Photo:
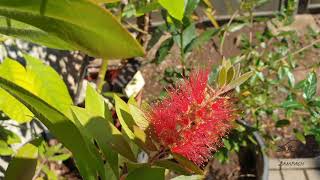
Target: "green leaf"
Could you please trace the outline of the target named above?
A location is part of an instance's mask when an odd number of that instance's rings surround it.
[[[104,117],[105,115],[105,104],[104,99],[90,84],[87,86],[86,93],[85,104],[85,108],[89,114],[93,116],[97,116]]]
[[[107,155],[108,148],[110,147],[114,150],[116,151],[123,156],[132,161],[136,161],[136,159],[132,152],[130,147],[120,131],[111,123],[111,121],[104,119],[100,117],[92,116],[84,109],[79,107],[74,106],[72,109],[76,116],[83,126],[85,126],[90,134],[92,138],[96,139],[100,148],[104,151],[105,155]]]
[[[45,165],[45,166],[42,167],[42,170],[46,175],[48,179],[49,180],[58,180],[58,177],[56,173],[52,170],[48,168],[49,167]]]
[[[31,92],[59,110],[63,111],[67,107],[69,107],[72,103],[72,99],[70,96],[67,88],[59,74],[51,67],[45,64],[41,61],[31,56],[25,55],[24,57],[26,61],[26,68],[25,68],[15,60],[7,59],[4,62],[0,67],[1,72],[0,76],[22,87]]]
[[[71,154],[69,154],[65,153],[65,154],[56,155],[48,158],[49,161],[55,161],[59,162],[64,161],[70,158],[71,156]]]
[[[181,21],[183,19],[185,8],[185,4],[184,0],[173,0],[175,1],[169,0],[160,0],[158,1],[161,6],[168,11],[169,14],[176,19]]]
[[[281,105],[283,108],[288,109],[299,109],[303,108],[303,105],[300,103],[294,100],[287,100],[289,101],[284,101]]]
[[[183,166],[190,171],[191,171],[197,174],[200,174],[201,175],[205,173],[195,164],[193,162],[178,154],[173,153],[175,154],[173,154],[174,159],[175,159]]]
[[[195,39],[197,35],[196,32],[196,28],[194,23],[191,24],[184,29],[182,33],[182,45],[181,44],[181,36],[179,35],[177,35],[173,36],[175,41],[179,46],[179,47],[183,46],[182,47],[186,53],[186,49],[189,44]]]
[[[223,87],[226,83],[227,79],[227,71],[225,67],[222,67],[219,72],[218,77],[218,85],[219,87]]]
[[[149,122],[146,117],[144,113],[137,107],[135,105],[129,104],[128,107],[129,105],[130,112],[133,118],[133,119],[138,126],[143,130],[146,130],[149,126]]]
[[[192,51],[194,49],[202,47],[204,44],[211,40],[213,36],[217,35],[220,31],[217,29],[210,29],[203,32],[197,37],[190,42],[185,49],[185,53]]]
[[[11,145],[12,144],[20,143],[21,141],[19,136],[11,131],[10,131],[6,129],[1,126],[0,127],[0,140],[4,140],[7,144]]]
[[[124,9],[123,7],[122,17],[129,18],[130,18],[136,15],[136,9],[134,4],[130,3],[126,5],[125,5]]]
[[[227,148],[229,150],[231,150],[231,145],[229,140],[223,138],[223,142],[226,149]]]
[[[155,2],[146,3],[148,4],[144,6],[137,9],[136,12],[136,16],[143,16],[141,15],[145,14],[149,13],[153,11],[161,8],[161,6],[158,2],[154,1]]]
[[[0,77],[4,78],[24,88],[33,94],[37,96],[61,112],[66,113],[67,109],[73,103],[66,86],[62,79],[56,71],[52,68],[44,64],[39,60],[25,54],[26,63],[26,67],[23,66],[16,61],[9,59],[5,59],[4,61],[0,66]],[[21,123],[29,121],[32,119],[33,115],[30,111],[9,94],[0,89],[0,107],[8,116],[17,121]],[[6,102],[4,103],[4,99],[14,104],[10,104]]]
[[[296,130],[294,130],[295,136],[298,140],[304,144],[306,144],[306,140],[304,135],[300,132],[299,132]]]
[[[67,44],[69,48],[66,50],[80,50],[94,57],[101,57],[107,59],[127,58],[136,56],[140,56],[144,54],[142,47],[138,43],[120,24],[111,13],[94,2],[90,0],[57,0],[53,1],[43,0],[34,0],[26,2],[23,0],[2,0],[0,3],[0,15],[35,27],[47,33],[51,36],[54,36]],[[37,43],[36,37],[32,39]]]
[[[18,122],[21,123],[30,122],[28,121],[32,120],[33,115],[29,109],[27,108],[20,102],[6,91],[0,88],[0,110],[1,110],[8,116]]]
[[[232,65],[227,72],[227,83],[226,81],[227,84],[231,82],[234,78],[235,77],[235,73],[236,73],[234,68]]]
[[[131,115],[130,114],[130,110],[127,104],[120,98],[116,95],[114,95],[115,104],[116,112],[123,130],[125,133],[129,138],[129,139],[134,140],[135,138],[135,136],[133,132],[133,126],[136,125]]]
[[[227,92],[237,87],[238,86],[239,86],[249,79],[252,75],[254,73],[251,71],[249,72],[248,72],[235,79],[228,84],[224,90],[224,92]]]
[[[193,175],[189,176],[178,176],[170,180],[201,180],[205,179],[205,177],[201,175]]]
[[[5,180],[16,180],[20,179],[31,180],[33,177],[35,173],[37,165],[38,159],[38,148],[40,142],[41,142],[38,138],[30,143],[28,143],[21,147],[15,155],[9,164],[8,168],[5,173]]]
[[[70,119],[44,101],[34,95],[28,91],[18,86],[7,80],[0,77],[0,87],[7,91],[21,102],[32,111],[33,114],[50,130],[57,139],[65,145],[73,154],[77,165],[82,176],[86,179],[96,179],[96,175],[99,174],[104,180],[104,174],[103,163],[96,151],[93,150],[94,145],[85,138],[85,133],[81,130],[82,128],[76,120]],[[75,122],[76,124],[72,123]]]
[[[166,57],[169,53],[174,43],[173,39],[172,38],[168,38],[170,39],[165,40],[161,45],[159,48],[156,53],[155,60],[156,64],[159,64],[164,61]]]
[[[290,68],[285,67],[287,68],[284,68],[285,73],[288,78],[289,85],[292,87],[296,86],[295,85],[295,78],[293,74],[289,69]]]
[[[135,169],[135,170],[128,174],[128,177],[127,175],[126,180],[160,180],[164,180],[165,178],[165,169],[161,168],[141,167],[143,168],[141,168]]]
[[[165,160],[160,160],[155,162],[154,164],[157,166],[165,168],[175,172],[179,174],[185,175],[189,175],[192,174],[192,171],[188,170],[181,165],[175,162],[170,160],[171,159],[163,159]]]
[[[275,126],[278,128],[279,128],[290,125],[290,121],[286,119],[282,119],[284,120],[279,120],[277,121]]]
[[[313,98],[316,93],[317,89],[317,74],[314,72],[310,72],[308,75],[304,85],[303,92],[303,97],[308,101],[309,101]]]
[[[17,21],[3,17],[0,17],[0,34],[1,34],[28,41],[37,43],[51,48],[60,49],[76,50],[76,48],[59,38],[42,30],[27,24]],[[10,26],[8,26],[8,21],[10,22]]]
[[[116,112],[123,130],[129,139],[131,140],[141,148],[147,152],[156,150],[156,149],[152,142],[150,138],[144,131],[139,128],[138,127],[133,118],[131,114],[129,106],[120,98],[118,96],[114,95],[115,104]]]
[[[9,156],[13,154],[14,152],[10,146],[9,148],[9,146],[5,141],[1,140],[0,141],[0,155],[3,156]]]
[[[187,0],[187,3],[185,9],[185,14],[184,12],[185,16],[189,17],[188,16],[192,15],[192,14],[196,8],[197,8],[200,1],[201,0]]]

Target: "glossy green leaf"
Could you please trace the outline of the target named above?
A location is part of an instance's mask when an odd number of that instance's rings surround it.
[[[231,66],[227,72],[227,83],[226,81],[227,84],[231,82],[234,78],[235,77],[235,73],[236,73],[234,68],[232,65],[232,68]]]
[[[135,138],[135,136],[133,132],[132,132],[134,124],[135,125],[136,125],[130,113],[130,110],[127,104],[120,98],[116,95],[114,95],[115,104],[116,112],[123,130],[124,130],[125,134],[132,140],[136,139]]]
[[[37,139],[29,143],[28,143],[21,147],[18,151],[14,156],[9,165],[5,173],[5,180],[16,180],[21,179],[28,180],[32,180],[36,170],[38,159],[38,146],[41,140]]]
[[[18,21],[31,25],[47,33],[51,36],[54,36],[68,44],[68,47],[82,51],[92,56],[108,59],[125,58],[144,55],[144,51],[134,38],[123,28],[113,15],[95,2],[90,0],[54,0],[32,0],[27,2],[23,0],[2,0],[0,3],[0,15]]]
[[[249,79],[252,76],[253,72],[251,71],[252,72],[248,72],[235,79],[228,84],[224,90],[224,92],[227,92],[237,87],[238,86],[239,86]]]
[[[136,16],[141,16],[141,15],[149,13],[153,11],[161,8],[161,4],[160,6],[159,2],[155,1],[153,2],[147,3],[145,6],[141,7],[136,10]]]
[[[76,48],[59,38],[42,30],[27,24],[17,21],[3,17],[0,17],[0,34],[1,34],[28,41],[36,43],[41,44],[48,47],[57,49],[61,49],[76,50]],[[9,23],[10,25],[7,24]]]
[[[103,98],[90,84],[87,86],[86,93],[85,104],[85,108],[89,114],[93,116],[97,116],[104,117],[105,115],[105,103]]]
[[[127,175],[126,180],[164,180],[165,178],[165,169],[161,168],[141,167],[143,168],[141,168],[135,169],[135,170],[128,174],[128,177]]]
[[[192,41],[193,40],[195,39],[197,35],[196,30],[195,24],[193,23],[191,24],[183,30],[183,34],[182,35],[183,37],[182,46],[184,50]]]
[[[203,170],[202,170],[195,164],[193,162],[178,154],[173,154],[174,159],[175,159],[183,166],[190,171],[200,175],[204,174]]]
[[[62,79],[56,71],[49,66],[45,65],[39,60],[25,54],[26,63],[26,67],[23,66],[15,60],[7,59],[0,65],[0,77],[4,78],[24,88],[33,94],[37,96],[48,103],[55,108],[61,112],[65,113],[69,106],[73,103],[66,86]],[[17,121],[21,123],[26,122],[32,119],[33,115],[31,112],[13,97],[7,93],[0,89],[0,107],[8,116]],[[12,104],[7,103],[11,102]]]
[[[12,148],[8,145],[8,143],[2,140],[0,140],[0,156],[9,156],[13,154],[14,152]]]
[[[84,133],[81,129],[82,127],[78,124],[74,124],[73,121],[76,123],[78,122],[70,119],[50,105],[44,101],[34,95],[28,91],[16,85],[11,82],[0,77],[0,87],[2,88],[18,99],[21,102],[32,111],[32,112],[53,134],[61,142],[73,153],[76,163],[82,176],[86,179],[96,179],[96,175],[99,174],[104,179],[104,175],[103,162],[95,151],[93,151],[93,144],[86,139]]]
[[[197,8],[200,1],[201,0],[187,0],[187,5],[186,3],[185,11],[184,15],[188,17],[188,16],[192,15],[192,14],[196,8]]]
[[[222,67],[219,72],[218,77],[218,86],[221,87],[225,86],[227,81],[227,71],[225,67]]]
[[[46,175],[48,179],[49,180],[58,180],[58,175],[52,170],[48,168],[50,167],[46,166],[44,166],[43,165],[42,170]]]
[[[127,142],[120,131],[109,121],[101,117],[93,116],[90,115],[85,109],[78,107],[73,106],[72,109],[75,114],[82,125],[86,127],[88,131],[94,139],[96,139],[101,149],[107,152],[109,147],[118,152],[118,153],[132,161],[136,161],[136,159],[133,154]]]
[[[138,126],[132,116],[130,110],[129,106],[120,98],[114,94],[116,112],[123,130],[129,139],[130,139],[141,148],[146,151],[151,151],[155,150],[155,148],[152,143],[149,136],[147,136],[145,132],[139,128],[137,128]]]
[[[159,4],[165,9],[166,9],[171,16],[178,20],[182,20],[184,15],[185,8],[185,4],[184,0],[173,0],[175,1],[169,0],[158,0]]]
[[[6,129],[1,126],[0,127],[0,140],[4,140],[7,144],[11,145],[12,144],[20,143],[21,141],[20,137],[18,135],[11,131]]]
[[[193,49],[200,48],[206,43],[210,41],[211,40],[213,36],[217,35],[219,32],[219,30],[217,29],[210,29],[203,32],[199,35],[199,36],[192,40],[193,41],[189,43],[185,49],[185,53],[188,52],[192,51]]]
[[[288,109],[298,109],[303,108],[303,105],[300,103],[296,101],[292,100],[287,100],[289,101],[284,101],[281,105],[283,108]]]
[[[157,51],[156,54],[155,59],[155,63],[159,64],[164,61],[173,46],[174,42],[172,38],[168,38],[170,39],[165,40],[161,45]]]
[[[177,163],[177,162],[172,161],[169,159],[163,159],[165,160],[160,160],[155,162],[154,164],[157,166],[165,168],[170,170],[179,174],[185,175],[189,175],[192,174],[192,171],[188,170],[182,166],[183,165]]]
[[[289,69],[290,68],[284,68],[284,70],[286,74],[287,78],[288,76],[288,81],[290,86],[293,87],[295,86],[295,78],[293,74]]]
[[[8,116],[16,121],[20,123],[24,123],[29,121],[32,120],[33,115],[31,111],[27,108],[20,102],[6,91],[0,88],[0,109]]]
[[[134,105],[130,104],[128,104],[130,110],[131,116],[132,114],[133,119],[137,125],[137,126],[143,130],[146,130],[149,126],[149,122],[146,117],[144,113],[139,108]]]
[[[303,96],[307,101],[308,99],[308,101],[312,99],[316,93],[317,89],[317,74],[314,72],[310,72],[312,73],[309,73],[305,82],[303,90]]]

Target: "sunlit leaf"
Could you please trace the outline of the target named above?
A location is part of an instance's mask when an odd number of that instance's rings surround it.
[[[0,76],[0,87],[7,91],[21,102],[32,111],[32,112],[53,134],[57,139],[61,142],[72,152],[77,165],[82,176],[86,179],[96,179],[96,175],[98,174],[104,179],[104,172],[102,160],[94,150],[93,148],[93,144],[85,138],[85,133],[81,129],[83,128],[74,120],[69,118],[51,106],[47,103],[21,87],[16,85],[11,82],[4,79]]]
[[[311,100],[314,96],[316,94],[317,88],[317,74],[314,72],[310,72],[312,73],[309,73],[305,82],[303,90],[304,90],[303,97],[307,100]]]
[[[5,180],[13,180],[24,179],[29,180],[27,179],[32,179],[35,173],[37,165],[38,157],[38,148],[40,142],[41,142],[38,138],[30,143],[28,143],[21,147],[15,155],[9,164],[8,168],[5,173]]]
[[[173,154],[174,159],[175,159],[187,169],[190,171],[194,172],[194,173],[202,175],[204,173],[203,170],[202,170],[195,164],[193,162],[178,154]]]
[[[169,0],[158,0],[159,4],[165,9],[166,9],[171,16],[178,20],[182,20],[182,19],[184,15],[185,8],[185,4],[184,0],[173,0],[175,1]]]
[[[67,107],[68,107],[73,103],[66,86],[62,79],[56,71],[49,66],[45,65],[41,61],[30,56],[25,55],[26,63],[26,67],[23,66],[15,60],[7,59],[0,65],[0,77],[4,78],[24,88],[33,94],[39,97],[61,112],[65,113]],[[0,107],[8,116],[17,121],[21,123],[29,121],[32,119],[33,115],[27,108],[6,92],[0,89]]]
[[[135,169],[135,170],[128,174],[128,177],[127,175],[126,180],[160,180],[164,180],[165,178],[165,169],[161,168],[141,167],[143,168],[141,168]]]
[[[235,79],[228,84],[224,90],[224,92],[230,91],[231,90],[242,84],[246,81],[252,76],[253,72],[248,72]]]
[[[33,0],[27,2],[23,0],[2,0],[0,3],[0,15],[27,24],[47,33],[51,37],[56,37],[55,42],[61,43],[63,40],[64,49],[71,50],[77,49],[95,57],[101,57],[106,59],[125,58],[144,55],[144,51],[134,38],[125,30],[110,12],[93,1],[89,0],[57,0],[53,1],[49,0]],[[44,35],[37,35],[40,37],[38,42],[36,38],[25,38],[25,39],[34,41],[34,43],[43,43]],[[29,37],[35,34],[34,33],[30,33]],[[1,28],[8,28],[8,26],[4,26]],[[22,37],[27,37],[27,35],[22,35]]]

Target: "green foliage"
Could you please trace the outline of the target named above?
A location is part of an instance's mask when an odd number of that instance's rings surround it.
[[[0,77],[0,87],[7,91],[25,105],[41,122],[45,124],[48,129],[73,153],[75,159],[80,171],[85,178],[90,179],[94,179],[98,171],[102,178],[104,177],[102,161],[97,157],[97,153],[92,149],[94,146],[86,137],[83,130],[77,121],[73,119],[72,115],[69,109],[70,107],[64,109],[64,114],[53,107],[46,102],[42,100],[38,97],[28,91],[17,85]],[[53,96],[53,92],[51,95]]]
[[[37,139],[32,142],[26,144],[18,150],[18,152],[14,155],[13,159],[10,163],[7,170],[6,169],[5,178],[6,180],[27,179],[32,179],[34,175],[36,169],[38,158],[39,153],[38,148],[40,142],[42,142],[38,139]]]
[[[64,112],[66,108],[72,104],[72,100],[69,94],[66,86],[63,81],[58,74],[50,67],[44,64],[40,61],[30,56],[25,55],[26,63],[26,67],[23,66],[16,61],[9,59],[5,59],[3,63],[0,66],[0,77],[1,77],[20,86],[24,88],[33,94],[37,96],[48,103],[59,111]],[[33,115],[24,105],[11,95],[6,92],[0,88],[0,109],[10,117],[21,123],[29,121],[32,119]],[[58,98],[52,95],[53,93],[60,97]]]
[[[185,8],[185,0],[177,0],[173,1],[167,0],[160,0],[158,1],[161,6],[168,11],[168,12],[172,17],[176,18],[176,19],[181,21],[183,19]]]
[[[0,21],[0,32],[6,35],[16,37],[56,48],[70,50],[80,50],[92,56],[106,58],[104,59],[115,58],[126,58],[143,55],[143,50],[137,42],[118,22],[107,10],[100,7],[95,3],[90,0],[67,1],[63,0],[52,1],[40,0],[29,1],[28,3],[22,0],[5,0],[0,2],[0,15],[7,18]]]
[[[152,179],[157,180],[163,180],[165,177],[165,172],[163,168],[158,168],[142,167],[143,168],[138,168],[134,170],[130,173],[128,175],[126,178],[128,180],[138,180],[136,179],[143,180],[148,180]]]

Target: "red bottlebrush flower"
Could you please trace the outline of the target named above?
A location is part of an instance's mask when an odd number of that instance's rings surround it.
[[[221,138],[227,134],[231,128],[231,122],[235,117],[231,99],[226,97],[220,97],[214,98],[216,95],[211,88],[208,88],[208,79],[209,71],[195,71],[191,73],[189,80],[185,78],[176,88],[172,88],[169,92],[169,96],[165,99],[154,106],[150,115],[150,122],[153,132],[163,146],[167,147],[174,153],[180,154],[198,165],[200,165],[207,162],[212,152],[216,151],[222,144]]]

